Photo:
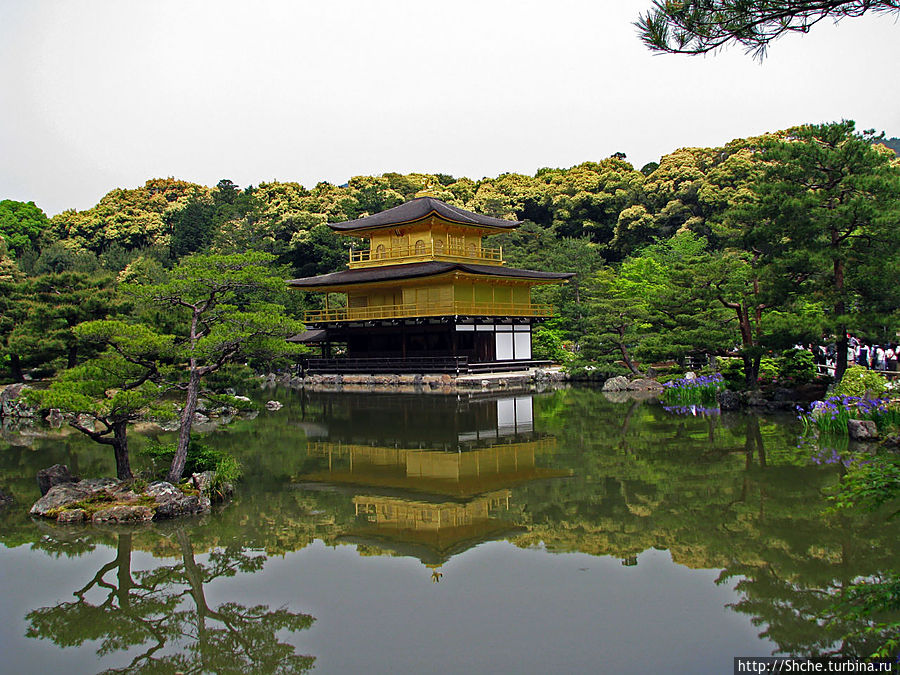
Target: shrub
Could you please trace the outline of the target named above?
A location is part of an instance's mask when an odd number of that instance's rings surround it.
[[[817,372],[812,352],[806,350],[790,349],[784,351],[777,365],[779,378],[789,379],[798,384],[805,384],[813,382],[816,378]]]
[[[759,381],[773,381],[777,379],[779,372],[778,362],[773,358],[767,357],[763,357],[760,361],[758,376]]]
[[[550,360],[556,363],[562,363],[570,360],[572,355],[564,348],[562,339],[563,333],[561,330],[549,328],[545,326],[538,326],[534,331],[532,335],[532,354],[534,359]]]
[[[189,475],[206,471],[212,471],[216,472],[215,486],[223,482],[235,482],[242,474],[242,469],[237,459],[222,451],[202,443],[191,437],[188,449],[184,474]],[[153,474],[158,475],[164,475],[170,466],[176,450],[176,443],[151,443],[140,453],[150,458]]]
[[[251,368],[243,364],[225,364],[221,369],[211,374],[207,378],[206,386],[214,391],[223,391],[230,388],[240,391],[245,391],[251,388],[255,382],[255,373]]]
[[[846,370],[840,382],[835,388],[834,392],[838,395],[862,397],[863,396],[877,397],[884,393],[888,382],[877,373],[855,364]]]

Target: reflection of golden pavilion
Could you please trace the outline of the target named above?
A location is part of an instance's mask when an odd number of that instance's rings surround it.
[[[301,481],[353,487],[356,522],[341,538],[414,556],[431,565],[442,565],[449,557],[481,542],[519,530],[503,512],[509,511],[512,487],[534,480],[566,476],[569,472],[539,466],[541,457],[553,454],[557,439],[534,432],[532,402],[530,396],[494,397],[485,400],[415,399],[398,406],[396,414],[391,414],[390,398],[324,397],[328,405],[322,417],[321,435],[329,440],[308,441],[307,454],[319,468],[297,478]],[[442,400],[446,414],[416,414],[416,405],[435,404]],[[367,437],[381,440],[367,444],[356,442]]]
[[[480,542],[518,529],[507,521],[492,517],[492,512],[508,509],[511,491],[499,490],[462,503],[413,500],[381,496],[358,496],[353,499],[357,516],[357,526],[346,535],[350,538],[365,541],[375,541],[401,552],[410,553],[432,564],[443,562],[452,555]]]
[[[358,445],[326,442],[309,443],[308,454],[328,459],[328,470],[304,476],[304,480],[406,490],[459,497],[468,497],[500,489],[531,480],[567,475],[563,472],[535,466],[538,454],[552,452],[556,445],[556,438],[546,437],[537,440],[515,443],[496,444],[489,447],[457,452]]]

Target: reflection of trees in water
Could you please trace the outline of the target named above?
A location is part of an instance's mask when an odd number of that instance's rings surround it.
[[[266,559],[266,555],[249,555],[239,546],[211,552],[206,563],[197,562],[190,538],[182,528],[173,533],[182,557],[178,563],[140,571],[131,569],[132,537],[130,533],[119,534],[115,558],[101,568],[88,583],[73,593],[76,600],[33,610],[27,616],[29,623],[27,637],[47,639],[62,647],[78,646],[87,641],[97,641],[99,658],[120,651],[142,649],[127,666],[103,672],[292,673],[310,670],[315,658],[296,654],[294,646],[278,640],[278,631],[296,632],[308,628],[315,619],[309,615],[261,605],[249,607],[231,601],[211,608],[205,596],[205,585],[213,580],[260,571]]]
[[[796,450],[796,432],[779,421],[752,415],[726,415],[706,419],[668,415],[652,404],[611,407],[594,393],[574,390],[556,393],[550,405],[540,408],[538,427],[557,436],[562,462],[575,473],[571,479],[518,489],[513,498],[523,504],[520,521],[529,532],[513,541],[525,547],[541,541],[550,550],[612,555],[631,562],[635,555],[652,548],[669,550],[674,561],[692,568],[723,568],[720,582],[733,581],[739,599],[728,607],[749,616],[763,637],[773,641],[782,653],[868,655],[885,642],[897,623],[878,630],[876,623],[892,618],[855,616],[832,607],[855,581],[893,578],[900,554],[897,524],[869,514],[829,515],[823,493],[838,483],[840,467],[808,467],[808,449]]]
[[[788,577],[792,570],[781,570],[770,564],[756,565],[736,563],[723,571],[716,583],[736,579],[735,589],[740,595],[740,600],[727,606],[733,610],[749,616],[754,626],[763,628],[760,635],[771,640],[777,645],[779,653],[804,656],[836,655],[862,658],[870,656],[897,636],[896,612],[892,618],[884,613],[862,615],[850,613],[837,606],[853,582],[853,578],[847,574],[842,560],[823,567],[818,575],[795,575]],[[875,571],[867,575],[870,582],[881,585],[892,577],[890,573]]]

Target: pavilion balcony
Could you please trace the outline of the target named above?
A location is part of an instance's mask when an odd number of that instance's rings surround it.
[[[349,256],[349,265],[351,269],[363,267],[412,262],[422,262],[434,260],[457,262],[472,262],[499,265],[504,264],[502,247],[498,248],[488,248],[471,245],[466,247],[446,246],[436,246],[434,241],[426,243],[420,241],[418,245],[387,248],[381,247],[375,249],[351,250]]]
[[[421,304],[378,305],[362,307],[344,307],[307,311],[304,315],[304,322],[311,324],[327,322],[337,322],[448,316],[488,316],[549,318],[553,316],[553,306],[546,304],[522,303],[477,303],[461,301]]]

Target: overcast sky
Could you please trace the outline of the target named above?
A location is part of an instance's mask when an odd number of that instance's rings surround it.
[[[706,58],[653,54],[643,47],[632,24],[651,0],[457,0],[437,3],[425,0],[255,1],[0,0],[0,199],[32,200],[51,216],[67,208],[88,209],[113,187],[137,187],[149,178],[170,176],[211,185],[226,177],[243,186],[270,180],[297,181],[309,187],[323,179],[340,185],[352,176],[390,172],[441,172],[476,179],[505,172],[533,173],[542,166],[566,167],[623,151],[637,168],[681,146],[715,146],[734,139],[803,123],[855,119],[858,126],[900,137],[900,25],[893,16],[873,16],[819,25],[807,36],[788,36],[775,43],[761,65],[735,47]]]

